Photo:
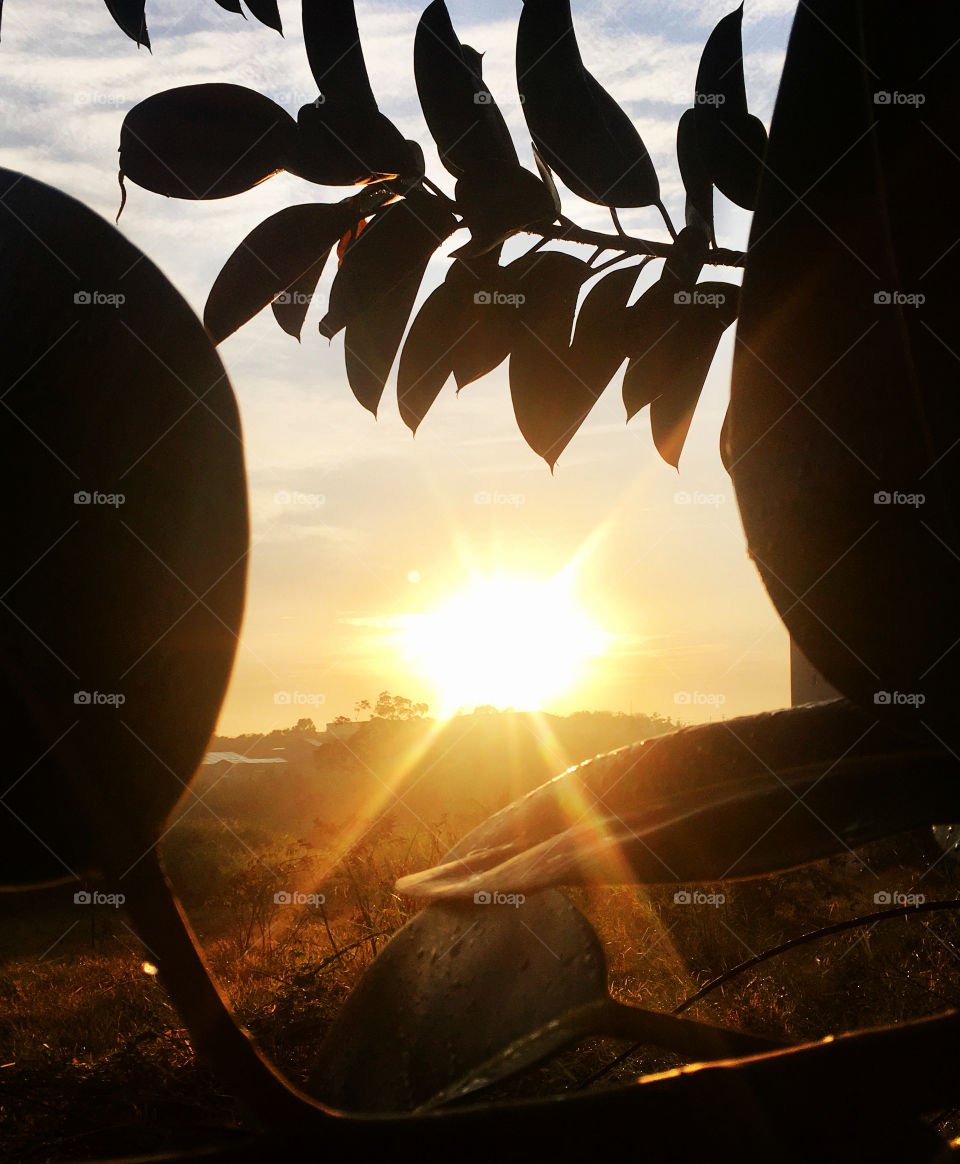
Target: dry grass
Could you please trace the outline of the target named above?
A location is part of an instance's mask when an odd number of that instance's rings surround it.
[[[0,1128],[10,1158],[25,1161],[73,1159],[216,1142],[235,1134],[242,1116],[193,1057],[188,1040],[161,987],[141,969],[144,955],[119,913],[99,919],[96,949],[91,949],[88,928],[53,910],[40,922],[20,912],[5,946],[21,951],[0,966]],[[269,852],[270,862],[289,861],[286,873],[327,896],[325,908],[274,906],[259,899],[275,882],[258,880],[257,866],[240,871],[228,891],[193,913],[209,962],[232,998],[239,1016],[279,1068],[301,1084],[338,1009],[390,932],[401,926],[416,906],[391,890],[396,878],[437,858],[435,839],[398,835],[386,829],[355,847],[349,860],[331,868],[329,854],[289,846]],[[918,854],[876,846],[866,855],[875,875],[856,871],[848,859],[835,859],[775,878],[699,889],[726,893],[724,905],[675,905],[673,888],[570,889],[569,896],[591,918],[607,950],[610,991],[619,1000],[670,1011],[711,978],[747,957],[807,930],[875,910],[874,892],[921,890],[929,900],[960,896],[960,882],[953,862],[944,861],[917,886]],[[937,913],[837,935],[763,963],[719,989],[687,1012],[693,1017],[796,1040],[929,1014],[960,1003],[960,922],[953,913]],[[579,1086],[627,1048],[622,1042],[597,1040],[498,1090],[497,1095],[541,1093]],[[674,1056],[645,1047],[605,1077],[605,1083],[673,1066]],[[66,934],[51,952],[41,949],[62,920]]]

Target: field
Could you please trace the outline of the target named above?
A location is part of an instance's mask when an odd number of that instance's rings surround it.
[[[242,1114],[193,1055],[189,1040],[158,981],[144,969],[150,958],[125,922],[123,910],[109,905],[77,906],[72,886],[4,899],[0,965],[0,1133],[6,1158],[25,1162],[84,1159],[226,1142],[242,1132]],[[355,820],[344,832],[315,830],[309,842],[233,819],[225,825],[247,847],[227,843],[222,822],[197,820],[172,832],[164,853],[212,969],[232,999],[240,1019],[284,1075],[304,1086],[332,1020],[387,938],[422,906],[394,891],[396,878],[436,862],[456,835],[443,818],[417,827],[396,811],[363,830]],[[960,899],[960,868],[952,857],[941,858],[927,829],[772,878],[695,887],[703,896],[688,902],[675,900],[677,886],[569,889],[565,892],[593,923],[606,949],[609,990],[619,1001],[670,1012],[721,972],[803,933],[876,911],[899,894],[920,894],[928,901]],[[738,974],[685,1012],[692,1017],[788,1041],[929,1015],[960,1003],[960,922],[946,909],[885,921],[807,943]],[[610,1039],[594,1039],[497,1088],[494,1096],[542,1094],[618,1082],[680,1064],[670,1052]],[[944,1130],[957,1135],[954,1113],[930,1112]],[[292,892],[290,905],[274,899],[278,883]],[[498,1000],[478,997],[475,1006],[493,1008]]]

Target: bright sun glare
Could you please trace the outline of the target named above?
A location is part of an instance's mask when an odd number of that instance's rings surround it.
[[[592,623],[571,594],[568,579],[563,575],[544,581],[512,577],[476,578],[470,588],[436,611],[409,618],[405,635],[409,659],[441,690],[441,715],[483,704],[520,709],[539,709],[546,699],[573,685],[582,676],[585,660],[602,649],[609,635]]]

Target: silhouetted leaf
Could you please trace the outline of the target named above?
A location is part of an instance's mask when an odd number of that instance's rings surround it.
[[[378,110],[369,80],[358,30],[353,0],[302,0],[302,19],[304,42],[310,68],[319,90],[327,99],[353,107],[358,118]]]
[[[609,206],[646,206],[659,201],[659,184],[647,150],[629,117],[583,66],[572,23],[569,0],[526,0],[520,17],[517,41],[517,75],[527,126],[544,159],[574,193],[590,201]]]
[[[511,392],[516,418],[524,439],[552,467],[596,400],[595,396],[571,368],[569,356],[570,337],[580,286],[591,274],[586,262],[565,253],[550,251],[524,256],[509,266],[522,299],[518,306],[519,328],[511,350],[509,372]]]
[[[743,208],[753,209],[767,140],[766,130],[759,119],[748,113],[744,83],[741,28],[742,4],[738,9],[721,20],[711,34],[703,51],[697,77],[695,111],[696,137],[709,177],[722,193]]]
[[[415,37],[414,62],[417,90],[424,116],[445,168],[457,178],[469,171],[481,173],[489,167],[514,168],[520,166],[516,150],[503,118],[482,78],[479,54],[460,43],[451,23],[444,0],[433,0],[421,16]]]
[[[240,0],[214,0],[218,5],[225,10],[237,14],[241,14],[242,10]]]
[[[935,744],[916,744],[843,700],[693,726],[586,761],[492,816],[459,842],[446,864],[399,880],[397,888],[408,895],[437,898],[467,897],[494,884],[504,893],[528,892],[563,883],[681,883],[749,877],[787,869],[906,829],[955,817],[960,809],[960,761]]]
[[[275,319],[283,331],[300,341],[303,324],[317,287],[324,264],[319,261],[309,268],[270,304]]]
[[[500,168],[489,167],[480,171],[470,171],[458,180],[456,186],[456,202],[471,233],[470,241],[452,252],[453,257],[463,259],[475,258],[488,252],[522,229],[534,226],[548,227],[556,217],[554,202],[549,190],[539,178],[517,164]]]
[[[651,403],[651,426],[655,447],[666,462],[677,467],[690,425],[711,364],[723,332],[735,319],[739,288],[732,284],[713,282],[698,283],[689,301],[680,305],[677,327],[644,358],[632,360],[627,374],[635,380],[642,378],[649,383],[661,382],[662,390]]]
[[[417,143],[405,140],[392,122],[375,108],[358,109],[351,101],[321,99],[301,108],[298,114],[296,142],[286,165],[290,172],[309,181],[326,185],[346,185],[383,180],[397,177],[410,184],[421,179],[424,169],[422,150]]]
[[[924,740],[932,734],[958,750],[957,692],[960,688],[960,562],[956,555],[960,489],[960,398],[956,392],[958,333],[955,264],[944,256],[952,239],[960,165],[960,71],[931,66],[960,35],[960,6],[944,5],[913,13],[889,4],[837,4],[814,0],[799,6],[791,35],[745,273],[728,427],[728,454],[748,545],[771,597],[802,652],[830,683],[878,716],[897,716]],[[783,278],[800,255],[796,280]]]
[[[349,201],[335,204],[307,204],[284,208],[257,226],[231,255],[220,272],[209,294],[204,313],[204,323],[215,342],[219,343],[302,277],[310,276],[315,287],[324,264],[333,246],[356,217],[356,207]]]
[[[96,870],[117,878],[148,854],[204,753],[229,675],[242,609],[247,539],[245,482],[238,412],[226,374],[199,320],[157,268],[115,229],[70,197],[20,174],[0,170],[0,249],[5,257],[0,283],[0,387],[7,405],[0,427],[0,468],[6,497],[29,497],[29,503],[4,504],[3,606],[0,610],[0,698],[10,774],[0,826],[0,885],[21,884]]]
[[[331,339],[344,326],[347,377],[357,399],[375,415],[384,384],[401,340],[430,256],[455,227],[457,222],[436,197],[414,189],[404,200],[391,204],[377,214],[347,250],[332,287],[328,312],[320,324],[320,333]]]
[[[282,34],[282,24],[278,8],[277,0],[246,0],[247,7],[254,16],[262,23]]]
[[[401,357],[398,374],[398,400],[402,419],[414,433],[451,374],[455,377],[458,389],[493,370],[508,355],[518,324],[516,307],[509,293],[503,290],[509,279],[506,271],[498,265],[496,254],[492,254],[468,266],[456,260],[451,266],[444,283],[429,296],[411,326]]]
[[[452,369],[458,391],[496,368],[508,356],[520,326],[516,302],[515,274],[499,265],[499,248],[468,262],[453,261],[444,281],[456,289],[466,309],[461,319],[461,337],[452,353]]]
[[[686,216],[687,225],[696,228],[701,227],[711,242],[715,242],[713,216],[713,197],[712,182],[704,162],[697,139],[696,114],[691,108],[683,113],[678,124],[677,137],[677,153],[680,172],[686,192],[687,201]],[[691,221],[691,210],[700,217]]]
[[[386,207],[373,217],[366,228],[346,251],[331,290],[328,313],[320,324],[320,333],[330,339],[352,319],[365,312],[376,313],[416,271],[418,286],[430,256],[456,226],[456,221],[437,198],[422,191],[414,190],[404,199]]]
[[[150,45],[145,16],[145,0],[104,0],[110,14],[124,33],[138,44],[149,49]]]
[[[570,351],[570,367],[575,374],[596,398],[600,395],[628,355],[626,340],[628,317],[627,302],[646,261],[608,273],[592,287],[585,298],[578,314]]]
[[[208,199],[225,197],[247,190],[286,167],[296,136],[296,126],[291,117],[273,101],[250,89],[230,84],[217,83],[186,86],[161,92],[134,106],[124,118],[120,140],[120,172],[142,187],[161,194],[188,199]]]
[[[401,418],[414,434],[452,372],[452,351],[460,338],[461,302],[454,289],[444,283],[434,290],[424,303],[411,326],[399,360],[397,390]]]

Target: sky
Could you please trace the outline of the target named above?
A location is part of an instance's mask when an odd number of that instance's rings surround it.
[[[449,383],[414,438],[400,420],[392,377],[376,420],[353,399],[343,370],[343,335],[328,343],[316,330],[335,267],[326,268],[298,345],[263,312],[220,346],[238,400],[244,433],[251,521],[247,606],[231,684],[219,720],[221,735],[286,727],[305,715],[320,725],[389,689],[444,713],[469,702],[521,706],[540,683],[539,706],[560,715],[584,708],[657,713],[688,722],[749,713],[789,703],[788,640],[745,549],[732,486],[720,463],[717,441],[729,391],[734,329],[721,342],[677,472],[658,458],[645,409],[627,425],[617,376],[559,460],[554,475],[522,440],[513,417],[505,365],[457,396]],[[286,36],[223,10],[212,0],[147,0],[153,53],[137,48],[114,24],[101,0],[6,0],[0,49],[0,163],[75,195],[112,222],[119,206],[116,153],[124,112],[153,93],[185,84],[220,81],[256,88],[292,112],[317,97],[299,34],[299,0],[279,0]],[[702,44],[732,1],[573,0],[573,16],[586,66],[631,115],[657,167],[664,201],[676,222],[683,219],[683,195],[674,150],[677,119],[690,104]],[[233,198],[198,203],[166,199],[131,185],[119,228],[163,270],[199,315],[219,268],[254,225],[288,204],[341,200],[350,190],[316,187],[285,173]],[[428,175],[452,194],[416,101],[412,60],[419,4],[357,0],[358,21],[370,78],[382,111],[425,148]],[[513,132],[523,163],[533,168],[512,64],[520,0],[447,0],[459,38],[484,52],[484,76]],[[769,125],[793,7],[787,0],[746,0],[743,52],[750,108]],[[717,237],[722,246],[745,247],[750,217],[717,194]],[[477,579],[500,579],[485,598],[504,607],[460,636],[475,609],[462,601]],[[565,213],[585,228],[609,230],[608,214],[561,189]],[[655,209],[621,213],[628,232],[667,241]],[[466,238],[462,231],[450,238],[429,266],[417,305],[444,276],[444,258]],[[492,667],[479,657],[497,629],[512,656]],[[550,635],[523,637],[538,608],[554,613]],[[559,578],[576,608],[549,606]],[[529,236],[508,244],[505,260],[530,246]],[[536,659],[531,685],[510,683]],[[735,272],[713,267],[704,278],[736,278]],[[656,268],[638,282],[637,296],[657,274]]]

